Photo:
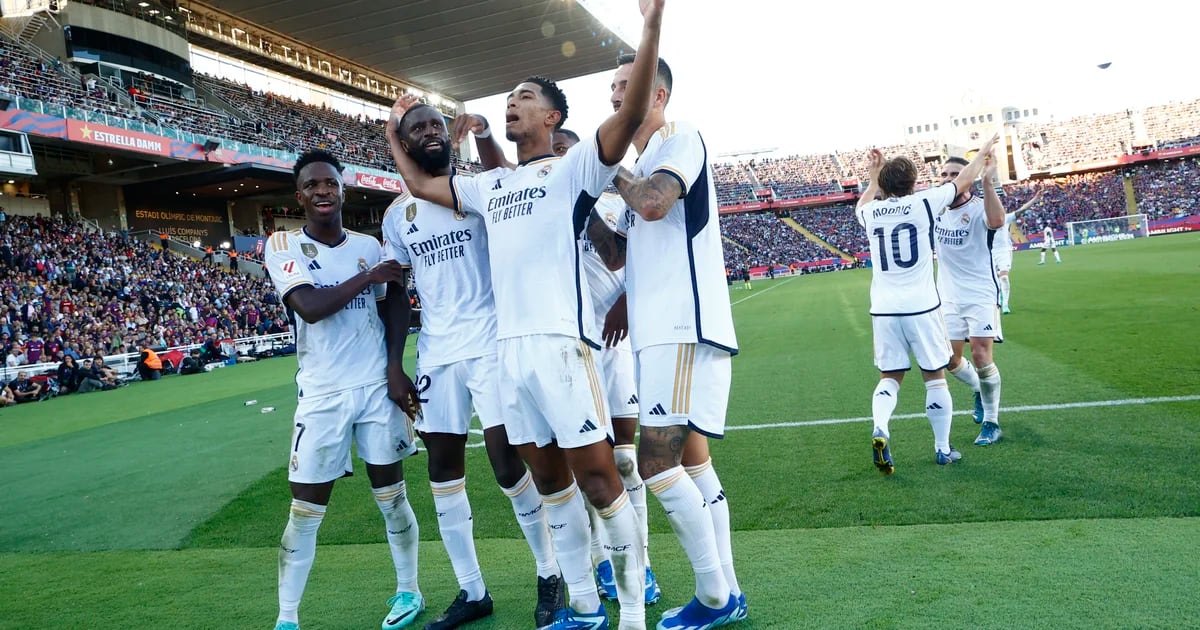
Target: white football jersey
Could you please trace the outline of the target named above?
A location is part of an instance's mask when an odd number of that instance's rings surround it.
[[[1051,227],[1046,226],[1043,231],[1043,237],[1044,243],[1052,246],[1056,244],[1055,240],[1054,233]]]
[[[626,278],[631,338],[635,352],[653,345],[681,343],[703,343],[736,355],[738,350],[725,277],[725,268],[718,216],[718,202],[706,147],[698,130],[685,123],[673,122],[665,125],[652,136],[633,169],[635,175],[645,177],[661,172],[678,180],[683,193],[665,217],[657,221],[645,221],[629,207],[622,215],[618,230],[628,236]]]
[[[598,330],[602,329],[604,320],[612,306],[625,290],[625,273],[624,268],[615,272],[609,270],[589,239],[585,232],[579,242],[583,252],[581,260],[595,311]],[[618,194],[606,193],[597,202],[595,208],[611,229],[616,229],[619,216],[625,211],[625,203]]]
[[[594,136],[575,145],[561,158],[549,155],[520,163],[516,169],[497,168],[473,177],[452,175],[451,183],[456,209],[481,215],[488,232],[489,256],[496,309],[498,340],[538,334],[557,334],[576,337],[599,349],[598,335],[590,293],[581,269],[579,238],[592,207],[615,174],[618,166],[603,165]]]
[[[988,229],[983,198],[973,196],[961,206],[946,208],[935,215],[934,230],[938,257],[937,290],[944,301],[962,305],[974,304],[997,305],[1000,298],[999,287],[994,274],[992,251],[995,234],[1001,230]]]
[[[1012,213],[1007,213],[1005,217],[1005,222],[1003,227],[996,231],[992,247],[993,252],[1000,252],[1007,250],[1011,253],[1012,248],[1011,231],[1011,227],[1016,221],[1016,216]]]
[[[934,214],[949,205],[958,194],[954,183],[948,183],[903,197],[869,201],[855,212],[859,222],[867,230],[872,266],[871,301],[871,314],[895,316],[925,313],[938,308],[941,302],[935,285],[933,268]]]
[[[386,285],[374,285],[366,288],[342,309],[320,321],[310,324],[295,316],[295,336],[299,368],[296,377],[300,398],[329,394],[386,381],[387,362],[383,324],[376,302],[385,298]],[[372,236],[346,231],[336,245],[327,245],[312,238],[302,230],[276,232],[267,241],[265,263],[280,299],[283,304],[291,292],[303,286],[319,288],[334,287],[379,263],[382,256],[381,244]]]
[[[389,207],[383,219],[385,258],[393,259],[412,270],[421,304],[421,330],[417,343],[420,363],[426,367],[435,367],[482,356],[496,352],[495,304],[493,299],[486,232],[481,217],[415,198],[406,193],[397,197]]]

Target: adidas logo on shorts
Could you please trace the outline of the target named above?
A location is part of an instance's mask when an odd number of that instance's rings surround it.
[[[592,431],[597,430],[597,426],[590,420],[586,420],[579,432],[580,433],[584,433]]]
[[[634,405],[638,404],[638,399],[636,394],[634,394],[634,395],[630,397],[626,404],[629,405]]]
[[[667,415],[667,413],[660,403],[652,408],[649,413],[650,415],[663,416]]]
[[[992,331],[993,329],[992,325],[989,324],[984,327],[985,332],[986,331]]]

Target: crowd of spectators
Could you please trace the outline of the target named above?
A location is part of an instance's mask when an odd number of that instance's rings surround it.
[[[1053,178],[1033,180],[1006,186],[1005,191],[1009,198],[1004,205],[1011,210],[1021,206],[1040,190],[1043,195],[1023,214],[1021,227],[1027,234],[1041,230],[1046,224],[1055,229],[1063,229],[1067,222],[1116,216],[1128,213],[1120,171],[1110,171],[1075,174]]]
[[[755,173],[761,183],[774,191],[776,198],[787,199],[822,195],[840,191],[841,172],[831,154],[817,154],[815,155],[795,155],[783,158],[771,158],[750,161],[747,166]]]
[[[1021,129],[1021,148],[1026,162],[1033,171],[1044,170],[1059,166],[1119,157],[1131,151],[1133,138],[1133,124],[1130,112],[1078,116],[1061,122],[1029,123]]]
[[[724,206],[750,202],[755,200],[753,183],[743,164],[723,163],[713,164],[714,180],[720,205]]]
[[[940,157],[944,149],[931,140],[919,143],[878,147],[886,158],[906,156],[918,166],[918,175],[917,186],[934,184],[941,167]],[[837,152],[836,158],[844,170],[847,178],[853,178],[863,182],[868,181],[867,164],[868,154],[871,148]],[[940,156],[937,162],[926,162],[926,156]]]
[[[869,251],[865,231],[858,223],[854,213],[854,204],[843,204],[795,210],[791,214],[792,218],[823,240],[842,251],[851,255]]]
[[[198,261],[163,252],[157,247],[116,234],[88,233],[82,224],[41,217],[16,217],[0,220],[0,348],[5,356],[5,379],[10,379],[20,367],[48,362],[67,366],[68,359],[82,371],[94,370],[98,357],[185,346],[196,346],[205,360],[221,360],[223,340],[286,332],[290,325],[270,282],[256,277],[205,267]],[[100,378],[102,384],[117,385]]]
[[[1200,161],[1194,157],[1189,159],[1173,160],[1138,165],[1128,169],[1132,179],[1139,212],[1145,214],[1152,220],[1200,213],[1200,204],[1196,192],[1200,182]]]
[[[783,222],[771,212],[761,213],[742,213],[721,215],[721,230],[725,238],[724,247],[726,266],[735,269],[777,264],[788,265],[792,263],[831,258],[833,254],[810,240]]]

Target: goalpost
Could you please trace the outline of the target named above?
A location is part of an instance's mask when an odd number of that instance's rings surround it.
[[[1082,245],[1140,238],[1149,236],[1149,222],[1146,214],[1137,214],[1083,221],[1070,222],[1066,223],[1067,235],[1067,246]]]

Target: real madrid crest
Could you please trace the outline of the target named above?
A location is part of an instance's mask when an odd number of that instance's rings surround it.
[[[358,260],[358,269],[361,271],[368,271],[369,267],[365,259],[360,257]]]
[[[304,255],[310,258],[316,258],[318,255],[318,251],[315,245],[311,243],[301,243],[301,250]]]
[[[548,164],[544,166],[539,171],[537,175],[540,178],[545,178],[552,170],[553,166],[552,164]]]
[[[969,224],[971,221],[970,217],[966,214],[964,213],[960,218],[960,222],[965,226]]]
[[[417,206],[414,202],[406,207],[405,214],[406,220],[410,222],[414,220],[416,216],[417,212]]]

